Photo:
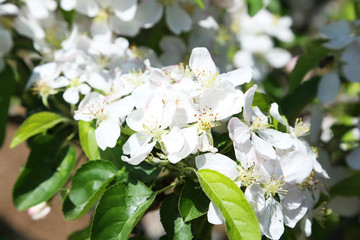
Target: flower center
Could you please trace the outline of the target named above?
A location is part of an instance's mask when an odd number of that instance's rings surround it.
[[[90,114],[94,116],[94,118],[98,119],[99,122],[103,121],[109,118],[108,114],[105,110],[105,101],[95,101],[89,108],[89,110]]]
[[[75,77],[77,78],[70,79],[70,86],[72,87],[76,87],[80,85],[81,85],[82,82],[81,81],[79,77]]]
[[[212,108],[210,108],[206,107],[202,109],[198,109],[198,113],[193,115],[195,116],[193,117],[197,118],[197,119],[196,123],[198,124],[198,128],[203,132],[205,132],[211,129],[212,127],[216,127],[217,125],[217,113],[215,114],[213,113]]]
[[[268,198],[271,196],[275,196],[275,194],[286,194],[288,191],[283,188],[284,183],[282,178],[278,179],[275,178],[275,176],[272,176],[270,180],[264,186],[264,187],[266,194],[266,198]]]
[[[310,173],[310,174],[304,181],[303,183],[299,184],[299,187],[303,189],[306,188],[310,190],[317,190],[318,186],[318,185],[320,182],[321,181],[315,178],[315,174],[316,174],[314,170]]]
[[[199,73],[198,73],[196,77],[196,81],[202,84],[204,86],[202,87],[208,88],[215,87],[217,84],[219,80],[218,78],[217,80],[218,73],[213,74],[212,72],[207,72],[203,71]]]
[[[295,124],[294,128],[292,129],[291,133],[294,137],[298,137],[306,135],[308,135],[310,130],[310,125],[309,123],[305,123],[299,118],[297,118]]]
[[[35,83],[35,87],[31,89],[42,96],[46,97],[52,94],[55,94],[56,92],[55,90],[48,85],[46,80],[43,79]]]
[[[156,120],[149,120],[145,122],[147,123],[143,123],[143,127],[148,135],[153,137],[160,142],[161,141],[161,137],[164,133],[165,132],[164,129],[161,128],[158,121]]]
[[[270,123],[269,125],[267,118],[264,118],[256,117],[254,121],[252,123],[250,127],[250,131],[260,130],[262,129],[266,129],[270,127]]]
[[[245,186],[246,187],[251,185],[257,182],[260,178],[259,173],[254,171],[255,170],[251,167],[248,169],[244,169],[243,167],[239,166],[238,167],[239,175],[237,179],[241,181],[241,186]]]

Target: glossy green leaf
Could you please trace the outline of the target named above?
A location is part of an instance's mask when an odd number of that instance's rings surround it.
[[[159,174],[161,170],[161,168],[155,165],[152,165],[148,163],[143,161],[143,162],[137,165],[133,165],[126,163],[124,163],[126,167],[126,168],[132,177],[135,179],[141,180],[144,183],[149,183],[156,178]]]
[[[164,201],[161,206],[160,211],[160,215],[162,224],[166,232],[168,239],[175,240],[189,240],[193,239],[192,229],[190,223],[186,223],[180,215],[178,208],[179,197],[173,194]]]
[[[100,149],[97,144],[95,138],[95,129],[93,125],[93,122],[79,121],[78,123],[79,133],[80,143],[82,147],[82,148],[89,160],[95,160],[100,159]]]
[[[253,103],[253,106],[255,106],[259,107],[260,110],[264,112],[269,112],[270,107],[271,105],[274,101],[271,97],[263,93],[257,92],[255,92]]]
[[[4,141],[6,134],[7,121],[8,117],[8,112],[10,103],[10,99],[14,89],[15,83],[15,74],[12,68],[8,65],[7,65],[5,69],[3,69],[0,73],[0,147],[1,147]]]
[[[294,121],[299,115],[303,108],[305,108],[308,104],[312,102],[316,96],[317,92],[318,82],[319,84],[320,79],[319,77],[315,77],[311,79],[303,83],[303,84],[296,88],[296,90],[292,93],[283,98],[279,104],[282,111],[286,116],[289,122],[290,123],[295,122]]]
[[[27,118],[21,125],[17,130],[10,144],[10,148],[12,148],[16,146],[22,142],[35,135],[53,127],[59,123],[66,120],[57,114],[50,112],[40,112],[35,114],[34,114]]]
[[[229,239],[239,240],[243,239],[245,240],[250,239],[254,240],[262,238],[258,221],[250,205],[245,198],[240,188],[231,180],[227,177],[215,171],[207,169],[202,169],[197,172],[199,181],[203,190],[210,199],[221,211],[225,218],[226,229]]]
[[[259,11],[263,8],[263,0],[247,0],[248,12],[250,16],[254,16]]]
[[[341,181],[333,186],[330,190],[330,194],[333,195],[339,195],[348,197],[359,196],[360,196],[360,190],[359,192],[360,186],[360,174],[357,174]]]
[[[318,41],[313,43],[312,43],[304,54],[300,56],[293,71],[291,72],[290,77],[290,92],[293,92],[301,83],[307,73],[311,70],[318,67],[318,66],[323,58],[328,55],[330,51],[326,48],[322,46],[323,42],[324,41]]]
[[[90,161],[82,165],[76,172],[73,177],[71,189],[69,193],[65,198],[63,202],[63,212],[66,220],[71,220],[76,219],[82,216],[87,213],[100,197],[106,189],[109,184],[118,174],[118,172],[115,166],[109,162],[100,160],[96,160],[94,161]]]
[[[29,158],[15,184],[13,191],[13,198],[14,204],[18,210],[22,211],[42,202],[47,201],[53,197],[67,181],[76,163],[76,152],[74,147],[67,147],[59,152],[58,148],[61,146],[55,136],[46,135],[42,136],[37,136],[32,144]]]
[[[93,240],[102,240],[107,239],[120,240],[128,238],[132,230],[155,199],[156,194],[153,192],[141,182],[134,183],[130,183],[126,185],[122,183],[118,183],[110,188],[103,194],[97,207],[93,219],[90,238]]]
[[[197,184],[192,181],[188,180],[189,181],[185,181],[185,183],[181,192],[179,202],[179,211],[181,216],[184,220],[186,222],[197,218],[207,213],[207,212],[209,205],[210,200],[202,190],[199,184]]]
[[[90,232],[90,226],[86,227],[86,228],[76,231],[69,235],[67,239],[70,240],[87,240],[91,238],[89,238]]]

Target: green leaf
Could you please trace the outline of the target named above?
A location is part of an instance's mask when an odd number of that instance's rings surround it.
[[[73,177],[71,189],[69,193],[65,198],[63,202],[63,212],[66,220],[73,220],[78,218],[82,216],[87,213],[100,197],[106,189],[109,184],[118,174],[118,172],[115,166],[109,162],[100,160],[94,160],[96,161],[91,161],[84,164],[77,170]]]
[[[161,206],[160,211],[160,215],[162,224],[167,234],[168,239],[175,240],[180,240],[193,239],[192,229],[190,223],[186,223],[180,215],[178,208],[179,197],[173,194],[164,201]]]
[[[6,65],[6,68],[1,71],[0,74],[0,147],[1,147],[4,141],[6,135],[6,131],[8,116],[8,112],[10,103],[10,99],[14,89],[15,83],[15,74],[12,68],[8,65]]]
[[[247,0],[248,12],[250,16],[252,16],[256,15],[256,13],[262,9],[263,5],[263,0]]]
[[[196,4],[198,5],[200,9],[204,9],[204,5],[203,0],[195,0]]]
[[[103,195],[96,209],[92,224],[90,238],[93,240],[115,239],[120,240],[128,238],[132,230],[143,215],[153,202],[155,198],[156,194],[154,193],[141,182],[137,182],[135,183],[130,183],[126,185],[122,183],[118,183],[107,190]]]
[[[89,160],[95,160],[100,159],[100,149],[97,144],[95,138],[95,129],[93,125],[93,122],[80,121],[78,122],[79,134],[80,142],[81,146]]]
[[[317,92],[317,87],[320,80],[320,78],[319,77],[315,77],[305,82],[301,85],[297,87],[295,91],[281,100],[280,104],[279,104],[282,111],[286,116],[289,122],[290,123],[295,122],[294,121],[299,114],[302,110],[304,108],[310,103],[313,101],[316,96]]]
[[[300,56],[293,71],[291,72],[290,77],[290,92],[294,92],[294,91],[301,83],[307,73],[311,70],[317,67],[323,58],[328,55],[330,51],[326,48],[322,46],[323,42],[324,41],[318,41],[313,43],[312,43],[304,54]]]
[[[22,142],[35,135],[53,127],[59,123],[66,120],[57,114],[50,112],[40,112],[35,114],[34,114],[27,118],[21,125],[16,132],[10,144],[10,148],[12,148],[16,146]]]
[[[335,185],[330,189],[330,194],[333,195],[339,195],[348,197],[359,196],[360,196],[360,190],[359,192],[360,186],[360,174],[357,174],[341,181]]]
[[[89,226],[85,228],[74,232],[68,236],[68,240],[87,240],[91,238],[89,238],[90,232],[90,226]]]
[[[240,188],[231,180],[227,177],[215,171],[207,169],[202,169],[197,172],[199,181],[203,190],[210,199],[221,211],[225,218],[226,229],[229,239],[239,240],[253,239],[251,240],[261,239],[261,234],[258,221],[250,205],[245,198]]]
[[[135,179],[141,180],[144,183],[149,183],[155,179],[159,174],[161,170],[161,168],[155,165],[152,165],[144,161],[143,162],[137,165],[132,165],[124,162],[125,165],[131,176]]]
[[[271,105],[274,101],[269,95],[263,93],[257,92],[255,92],[253,103],[253,106],[258,106],[261,111],[265,112],[269,112]]]
[[[67,181],[76,163],[76,152],[74,147],[67,147],[59,151],[60,145],[56,136],[44,135],[34,139],[28,161],[22,171],[15,184],[13,191],[13,198],[14,204],[19,211],[21,211],[29,208],[44,201],[47,201],[53,197]]]
[[[208,198],[202,190],[199,184],[194,183],[193,181],[187,180],[184,185],[180,195],[179,204],[179,211],[181,216],[184,220],[186,222],[197,218],[207,213],[208,208],[209,206],[209,202],[210,202]]]

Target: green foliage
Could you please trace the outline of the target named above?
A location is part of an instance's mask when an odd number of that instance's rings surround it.
[[[8,115],[10,100],[15,84],[15,74],[12,68],[8,65],[6,65],[6,68],[1,72],[0,73],[0,147],[1,147],[4,141],[6,135],[6,131]]]
[[[272,103],[275,101],[268,95],[263,93],[257,92],[255,92],[253,102],[253,106],[258,106],[261,111],[265,112],[269,112],[271,104]]]
[[[63,212],[66,220],[73,220],[78,218],[82,216],[87,213],[100,197],[106,189],[106,188],[115,177],[119,174],[115,166],[109,162],[100,160],[94,160],[96,161],[91,161],[84,164],[77,170],[73,177],[71,189],[69,193],[65,198],[63,202]]]
[[[333,195],[339,195],[348,197],[359,196],[360,196],[360,190],[359,192],[360,186],[360,174],[357,174],[341,181],[333,186],[330,190],[330,194]]]
[[[245,198],[240,188],[230,179],[222,174],[212,170],[202,169],[197,172],[199,181],[203,190],[210,199],[220,210],[225,218],[226,230],[230,240],[234,239],[238,240],[245,239],[261,239],[261,234],[258,221],[250,205]]]
[[[59,150],[61,141],[56,136],[42,135],[34,139],[32,144],[29,158],[26,164],[16,182],[13,191],[13,198],[14,204],[19,211],[27,209],[44,201],[47,201],[53,197],[67,181],[76,163],[76,152],[74,147],[68,147]]]
[[[134,179],[141,179],[142,182],[148,184],[146,183],[151,183],[159,174],[161,170],[161,169],[159,166],[153,165],[150,164],[144,161],[144,162],[141,163],[137,165],[133,165],[126,163],[124,163],[126,167],[127,170]]]
[[[55,113],[49,112],[41,112],[34,114],[27,118],[21,125],[17,130],[10,144],[10,148],[12,148],[16,146],[22,142],[35,135],[45,131],[53,127],[59,123],[64,121],[65,119],[63,118],[59,115]]]
[[[259,11],[263,8],[263,0],[247,0],[248,12],[250,16],[254,16]]]
[[[89,238],[90,232],[90,226],[89,226],[85,228],[74,232],[68,236],[68,240],[87,240],[91,238]]]
[[[79,121],[78,123],[79,135],[80,143],[83,150],[89,160],[92,160],[101,159],[100,154],[100,149],[97,144],[95,138],[95,129],[93,125],[93,122]]]
[[[318,83],[320,82],[320,78],[316,77],[313,78],[305,82],[298,87],[296,89],[294,92],[286,96],[280,103],[280,107],[290,123],[294,121],[301,111],[304,108],[310,103],[313,101],[316,96]]]
[[[330,50],[322,46],[323,42],[324,41],[316,41],[309,45],[309,46],[304,54],[300,56],[293,71],[291,72],[290,77],[290,93],[293,93],[296,89],[301,83],[307,73],[311,70],[318,67],[318,66],[323,58],[327,56],[330,52]]]
[[[172,194],[162,203],[160,211],[161,221],[167,235],[167,238],[173,240],[189,240],[193,239],[191,223],[186,223],[181,216],[179,212],[178,206],[179,198],[176,194]]]
[[[205,194],[202,190],[199,184],[194,183],[193,181],[187,180],[184,185],[181,192],[179,200],[179,211],[181,216],[184,220],[186,222],[198,218],[207,213],[208,208],[209,204],[209,200]]]
[[[200,9],[204,9],[204,5],[203,0],[195,0],[196,3]]]
[[[154,193],[141,182],[128,183],[130,184],[117,183],[106,191],[101,198],[96,210],[91,227],[91,239],[95,240],[112,239],[122,240],[128,238],[132,230],[148,208],[149,208],[155,198],[156,194]]]

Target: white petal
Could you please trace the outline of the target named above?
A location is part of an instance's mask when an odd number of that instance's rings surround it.
[[[7,15],[17,15],[19,11],[16,5],[9,3],[5,3],[7,4],[1,4],[0,7],[0,16]]]
[[[308,208],[303,206],[302,206],[295,209],[290,210],[288,209],[283,209],[284,220],[285,224],[291,228],[294,228],[298,221],[302,219],[308,210]]]
[[[185,141],[184,137],[181,131],[178,127],[174,126],[168,134],[164,134],[161,138],[165,146],[167,151],[171,153],[178,152],[183,148]]]
[[[334,49],[340,49],[351,43],[354,39],[353,37],[350,37],[351,31],[350,23],[344,20],[339,20],[341,21],[335,21],[325,25],[321,28],[321,33],[325,36],[331,40],[325,44],[324,45],[329,48]]]
[[[76,0],[76,10],[81,13],[88,16],[89,17],[95,17],[97,16],[99,11],[99,7],[95,0]]]
[[[262,130],[258,130],[257,132],[261,138],[270,143],[275,147],[281,149],[286,149],[290,148],[293,144],[292,138],[289,134],[285,133],[272,129],[266,129]]]
[[[272,159],[276,159],[276,153],[274,149],[271,144],[258,137],[256,134],[252,134],[252,142],[254,147],[258,153],[262,156],[266,158]]]
[[[74,9],[76,5],[76,0],[61,0],[61,8],[67,11],[70,11]]]
[[[224,155],[216,153],[205,153],[207,154],[200,155],[195,158],[196,167],[200,170],[201,169],[208,169],[217,171],[228,177],[233,180],[235,180],[239,175],[236,162],[232,160],[228,157]]]
[[[2,28],[0,24],[0,40],[1,38],[0,45],[0,57],[4,56],[3,55],[3,54],[8,53],[11,49],[13,45],[13,43],[11,35],[9,31],[5,29]]]
[[[343,72],[345,76],[349,81],[354,82],[360,82],[360,69],[358,63],[348,63],[343,66]]]
[[[296,185],[294,185],[287,189],[286,188],[287,192],[285,195],[280,195],[281,202],[284,207],[290,210],[293,210],[299,208],[301,205],[302,204],[303,196],[304,195],[300,188]]]
[[[239,68],[242,67],[253,67],[255,64],[254,60],[252,56],[251,52],[242,50],[243,51],[237,51],[234,56],[233,61],[235,66]]]
[[[265,57],[272,67],[277,68],[281,68],[287,65],[290,61],[292,57],[290,53],[287,51],[283,49],[279,48],[273,48],[265,54]]]
[[[264,211],[261,215],[259,221],[262,232],[269,238],[272,239],[280,239],[280,238],[284,231],[284,223],[283,225],[284,218],[282,212],[280,203],[279,203],[273,198],[271,197],[266,200],[266,202]]]
[[[229,135],[230,139],[234,141],[237,144],[243,144],[250,139],[250,134],[249,127],[246,125],[239,119],[235,117],[231,118],[228,124]]]
[[[229,73],[220,74],[219,77],[220,78],[223,80],[225,80],[231,82],[234,86],[235,87],[241,85],[245,83],[249,83],[251,81],[252,77],[252,73],[253,71],[251,67],[244,67],[228,72]]]
[[[170,30],[176,34],[179,34],[184,31],[188,31],[191,29],[192,21],[189,15],[186,11],[176,4],[172,4],[174,5],[168,6],[166,8],[166,20],[168,27],[169,25]]]
[[[125,22],[118,18],[114,16],[110,16],[110,20],[109,18],[111,29],[118,34],[132,37],[138,34],[140,27],[139,23],[136,21]]]
[[[289,126],[289,125],[285,119],[280,115],[279,111],[279,107],[277,103],[272,103],[271,106],[270,111],[270,115],[273,117],[282,124],[287,127]]]
[[[352,169],[356,170],[360,170],[360,147],[357,147],[356,149],[352,151],[348,156],[347,154],[346,161],[347,163]]]
[[[29,10],[31,14],[31,15],[38,19],[44,19],[48,17],[49,15],[48,9],[46,7],[42,1],[36,0],[28,0],[24,2],[26,3]]]
[[[217,225],[222,224],[225,222],[225,219],[219,208],[212,202],[210,202],[207,216],[208,220],[209,223]]]
[[[318,86],[317,96],[322,104],[326,104],[334,100],[338,93],[340,89],[340,83],[341,85],[340,79],[337,73],[333,72],[331,72],[322,77],[320,82]]]
[[[190,58],[189,63],[190,68],[197,74],[199,74],[203,72],[210,75],[218,73],[217,72],[217,71],[214,61],[213,61],[209,52],[206,48],[200,47],[202,48],[195,48],[192,50]]]
[[[71,87],[67,89],[66,89],[63,95],[64,100],[69,103],[71,104],[75,104],[78,103],[79,99],[79,92],[77,88],[75,87]]]
[[[148,0],[150,1],[142,1],[138,6],[138,7],[135,18],[136,18],[138,23],[144,28],[150,28],[161,19],[163,12],[163,6],[157,2],[153,0]]]
[[[294,183],[299,184],[303,182],[309,175],[313,169],[313,161],[309,156],[309,155],[303,152],[298,151],[294,151],[289,153],[280,159],[280,163],[282,172],[285,181],[289,183]],[[282,174],[277,174],[277,176],[281,175]]]
[[[137,165],[143,161],[152,150],[156,143],[156,141],[154,141],[150,143],[147,143],[152,139],[146,137],[141,134],[137,133],[132,135],[131,135],[127,142],[123,145],[123,150],[125,154],[131,153],[131,157],[122,156],[122,160],[127,162],[133,165]]]
[[[112,4],[113,4],[114,11],[117,17],[118,17],[122,20],[127,22],[132,20],[135,16],[135,15],[137,8],[137,0],[125,0],[127,1],[121,0],[114,0]]]
[[[257,85],[254,85],[254,86],[247,90],[245,94],[245,101],[243,115],[245,121],[249,123],[251,122],[252,114],[252,105],[255,92],[257,88]]]
[[[101,121],[95,131],[95,135],[96,141],[99,146],[102,150],[104,150],[108,147],[112,148],[115,147],[118,137],[119,139],[120,133],[120,128],[119,124],[115,121],[110,119],[111,120],[107,120]]]

